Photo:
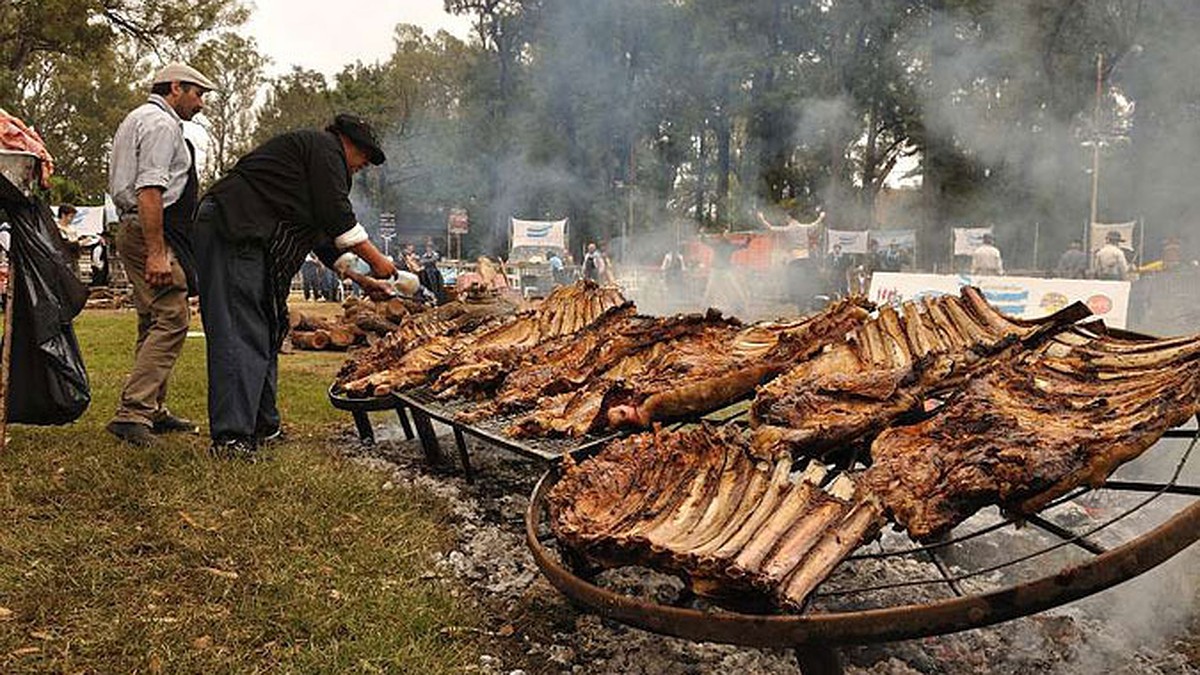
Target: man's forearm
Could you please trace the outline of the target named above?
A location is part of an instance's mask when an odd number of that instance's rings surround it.
[[[163,232],[163,206],[162,191],[156,188],[144,188],[138,192],[138,220],[141,227],[146,245],[147,256],[163,255],[166,251],[166,247]]]

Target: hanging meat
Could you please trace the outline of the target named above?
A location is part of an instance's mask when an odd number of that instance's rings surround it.
[[[883,431],[871,446],[872,463],[862,480],[913,539],[923,540],[937,537],[985,506],[995,504],[1018,513],[1033,513],[1080,485],[1100,486],[1116,467],[1140,455],[1169,429],[1186,421],[1200,410],[1200,337],[1148,340],[1106,335],[1095,326],[1074,328],[1058,335],[1034,351],[994,364],[986,373],[976,378],[925,422]]]
[[[711,311],[695,331],[670,339],[662,339],[622,357],[601,373],[596,373],[576,390],[540,398],[537,407],[509,428],[509,433],[515,437],[548,436],[576,437],[606,429],[649,428],[652,422],[688,418],[716,410],[751,395],[755,387],[820,351],[826,344],[840,340],[867,318],[867,303],[859,297],[838,302],[811,317],[789,322],[765,322],[746,327]]]
[[[548,494],[551,527],[560,543],[591,564],[607,568],[631,564],[647,565],[685,576],[695,593],[744,608],[764,604],[800,610],[813,589],[852,551],[875,536],[882,522],[880,506],[843,476],[826,489],[819,487],[826,474],[823,466],[814,463],[794,474],[790,454],[766,461],[750,454],[746,438],[732,431],[697,428],[690,431],[645,433],[610,443],[598,456],[577,464],[566,459],[562,478]]]
[[[902,304],[898,312],[890,306],[881,308],[877,317],[860,325],[848,338],[762,387],[750,408],[756,450],[767,457],[784,448],[796,454],[817,454],[875,434],[908,413],[920,410],[927,396],[958,386],[970,375],[993,360],[1022,348],[1090,314],[1079,302],[1043,319],[1032,321],[1011,320],[990,306],[975,287],[963,287],[961,297],[940,296]]]

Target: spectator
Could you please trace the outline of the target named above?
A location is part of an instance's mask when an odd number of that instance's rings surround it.
[[[1168,270],[1176,268],[1182,261],[1182,247],[1179,238],[1173,236],[1165,239],[1163,243],[1162,261],[1164,268]]]
[[[684,275],[686,271],[686,264],[682,253],[677,250],[670,250],[665,255],[661,265],[661,269],[665,286],[671,296],[670,301],[675,303],[680,301],[685,292]]]
[[[303,296],[306,301],[321,299],[322,292],[321,279],[322,266],[315,253],[309,252],[304,261],[301,268],[302,286]]]
[[[1085,279],[1088,265],[1087,255],[1083,252],[1081,242],[1073,239],[1060,258],[1055,269],[1055,275],[1060,278]]]
[[[565,265],[562,258],[557,250],[552,250],[549,256],[548,261],[551,270],[552,280],[555,286],[561,285],[567,283]]]
[[[437,251],[432,237],[427,237],[425,243],[425,250],[419,257],[419,262],[421,266],[421,270],[418,274],[422,285],[434,295],[437,304],[443,304],[446,299],[443,277],[438,267],[438,263],[441,259],[441,254]]]
[[[1128,279],[1129,267],[1124,252],[1119,245],[1123,240],[1121,233],[1114,230],[1106,234],[1106,244],[1097,251],[1094,257],[1094,270],[1098,279],[1107,280],[1124,280]]]
[[[971,274],[977,275],[1000,276],[1004,274],[1002,258],[999,250],[995,247],[993,236],[989,233],[982,235],[983,243],[974,250],[971,255]]]
[[[105,287],[109,285],[109,273],[108,256],[109,241],[110,233],[104,232],[97,243],[92,247],[90,255],[91,278],[90,285],[94,287]]]
[[[79,236],[74,228],[72,223],[78,212],[77,208],[70,204],[63,204],[58,207],[57,224],[60,233],[63,239],[69,246],[78,246]]]
[[[718,300],[724,300],[727,292],[732,294],[731,306],[724,308],[733,313],[743,312],[748,309],[749,297],[739,279],[732,268],[732,255],[738,250],[748,247],[750,242],[749,237],[736,242],[730,239],[731,227],[727,226],[721,234],[707,236],[707,243],[712,251],[711,266],[705,292],[704,301],[707,306],[715,306],[719,304]]]
[[[898,242],[893,241],[888,244],[886,249],[880,254],[879,259],[878,270],[886,272],[900,272],[907,261],[907,256],[905,251],[899,247]]]
[[[582,268],[584,278],[599,283],[602,279],[606,278],[606,261],[604,256],[597,248],[595,242],[590,242],[583,257]]]
[[[850,258],[843,253],[842,245],[835,243],[827,255],[825,267],[829,282],[830,292],[840,297],[844,297],[848,291],[848,270],[850,266]]]

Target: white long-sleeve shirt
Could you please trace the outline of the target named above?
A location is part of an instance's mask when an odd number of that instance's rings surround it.
[[[973,251],[971,257],[971,273],[981,275],[1004,275],[1002,259],[1000,252],[995,246],[988,244],[982,244]]]

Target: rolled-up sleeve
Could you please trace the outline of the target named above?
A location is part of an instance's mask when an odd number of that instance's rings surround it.
[[[145,121],[138,143],[137,169],[134,181],[134,190],[140,190],[147,187],[157,187],[166,189],[170,182],[172,161],[175,153],[180,132],[169,121]]]

